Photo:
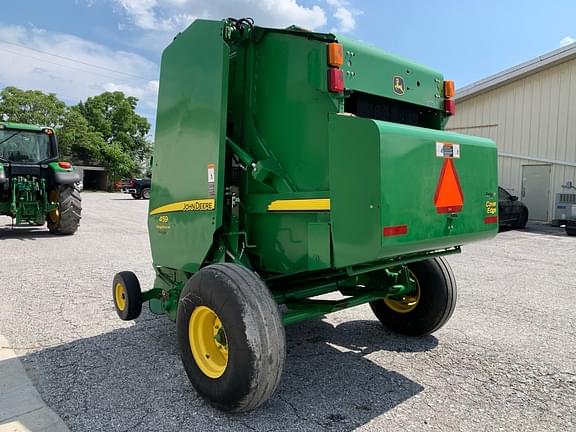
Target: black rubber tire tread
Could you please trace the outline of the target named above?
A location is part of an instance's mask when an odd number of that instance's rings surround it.
[[[57,223],[53,223],[48,215],[47,218],[47,226],[51,233],[62,235],[70,235],[75,233],[80,225],[82,206],[80,192],[75,184],[70,184],[66,185],[58,185],[60,218]]]
[[[177,315],[177,334],[184,367],[191,382],[199,394],[220,410],[231,412],[244,412],[252,410],[269,400],[279,385],[284,365],[286,353],[285,333],[278,307],[265,283],[254,272],[240,265],[228,263],[218,263],[203,268],[189,279],[181,294]],[[226,332],[229,348],[228,364],[222,376],[215,379],[207,377],[197,366],[192,354],[188,334],[188,328],[190,317],[195,307],[203,305],[209,307],[216,312],[222,322]]]
[[[138,194],[131,194],[132,197],[137,200],[142,198],[141,197],[139,194]]]
[[[410,336],[421,336],[428,335],[438,330],[449,320],[453,313],[457,302],[457,290],[455,278],[451,268],[445,258],[440,257],[430,259],[409,264],[408,267],[418,280],[420,287],[420,301],[412,311],[405,313],[398,313],[389,308],[383,300],[377,300],[369,304],[372,310],[385,327],[394,332]]]
[[[524,229],[526,226],[528,219],[528,213],[526,209],[523,209],[521,213],[518,218],[515,228],[520,229]]]
[[[568,236],[576,236],[576,227],[568,227],[567,225],[566,230],[566,232]]]
[[[127,321],[136,319],[140,316],[142,309],[142,294],[140,285],[138,279],[134,273],[130,271],[123,271],[116,274],[113,279],[112,290],[112,294],[116,311],[121,320]],[[119,282],[126,288],[126,305],[125,310],[121,311],[115,301],[115,289],[118,282]]]
[[[150,199],[150,188],[144,188],[141,190],[141,194],[140,194],[143,199],[148,200]]]

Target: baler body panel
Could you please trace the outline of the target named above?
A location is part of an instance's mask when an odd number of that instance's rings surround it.
[[[235,74],[232,85],[244,89],[243,105],[230,115],[235,126],[231,137],[236,141],[245,143],[247,151],[258,160],[270,160],[279,165],[285,180],[275,182],[273,189],[249,177],[246,194],[275,192],[274,188],[287,192],[310,192],[328,189],[327,131],[326,127],[327,113],[339,111],[338,100],[326,92],[326,43],[294,36],[289,33],[269,33],[257,44],[249,44],[245,51],[246,75]]]
[[[342,68],[344,75],[346,89],[384,97],[391,99],[427,107],[443,111],[444,98],[443,91],[443,76],[437,71],[388,53],[378,48],[338,35],[338,41],[342,42],[345,56]],[[401,81],[395,83],[395,77],[399,77]]]
[[[198,20],[178,36],[163,53],[157,114],[154,159],[152,174],[153,181],[148,226],[152,253],[155,265],[196,272],[213,242],[213,234],[222,223],[224,195],[224,170],[229,60],[230,51],[222,36],[224,24],[220,22]]]
[[[330,120],[330,188],[334,267],[343,267],[411,253],[445,248],[491,237],[496,234],[497,226],[492,219],[496,214],[497,180],[496,147],[493,140],[428,129],[342,115],[331,115]],[[445,209],[438,200],[438,191],[442,181],[443,166],[448,163],[452,164],[460,185],[462,204],[460,209],[455,201],[453,209]],[[457,154],[441,152],[438,146],[447,143],[457,147]],[[452,184],[447,183],[443,187],[450,188]]]
[[[314,233],[327,232],[313,224],[328,222],[329,215],[319,212],[298,210],[277,212],[268,211],[269,204],[276,200],[327,198],[329,186],[327,113],[338,113],[339,103],[337,96],[326,93],[326,43],[282,32],[266,34],[258,44],[249,44],[246,50],[235,61],[244,65],[245,75],[235,72],[231,78],[231,87],[244,89],[243,105],[231,113],[233,123],[242,127],[233,127],[232,138],[245,144],[246,150],[257,159],[267,161],[278,169],[266,185],[249,175],[242,176],[241,199],[246,204],[247,216],[244,221],[250,242],[258,246],[257,253],[252,249],[247,250],[256,267],[268,272],[281,273],[301,272],[331,264],[330,257],[309,258],[309,248],[315,247],[308,235],[309,230]],[[330,248],[330,236],[324,238],[326,247]]]

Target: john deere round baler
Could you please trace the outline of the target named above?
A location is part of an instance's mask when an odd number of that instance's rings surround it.
[[[413,337],[435,332],[450,318],[456,303],[456,281],[444,256],[457,253],[464,243],[489,238],[497,233],[497,153],[494,141],[443,131],[449,116],[454,114],[454,87],[440,73],[339,35],[311,32],[296,27],[273,29],[254,26],[250,19],[219,21],[198,20],[176,37],[163,53],[161,71],[148,228],[156,277],[154,286],[143,293],[133,272],[119,272],[112,283],[116,309],[122,320],[137,318],[145,301],[154,314],[165,314],[175,322],[182,360],[191,383],[202,396],[221,409],[238,412],[253,409],[269,399],[279,383],[285,359],[284,326],[368,302],[377,318],[390,330]],[[326,293],[340,293],[337,299],[317,299]]]

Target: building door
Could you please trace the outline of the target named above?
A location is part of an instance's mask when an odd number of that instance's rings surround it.
[[[528,208],[530,220],[545,221],[549,221],[549,202],[551,165],[524,165],[522,168],[522,195],[521,199]]]

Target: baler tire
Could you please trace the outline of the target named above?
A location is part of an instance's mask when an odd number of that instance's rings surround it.
[[[146,200],[149,200],[150,198],[150,188],[143,188],[141,191],[141,197]]]
[[[142,308],[142,294],[139,282],[135,274],[129,271],[118,272],[114,277],[112,287],[112,292],[115,309],[121,320],[127,321],[136,319],[141,314]]]
[[[267,287],[258,275],[243,266],[229,263],[218,263],[203,268],[190,278],[181,293],[176,319],[177,335],[183,364],[190,381],[198,393],[210,403],[221,410],[231,412],[245,412],[256,408],[270,399],[278,386],[283,370],[286,353],[285,333],[278,307]],[[218,322],[224,330],[225,356],[217,351],[211,351],[213,355],[209,356],[205,340],[199,334],[201,325],[193,326],[194,316],[213,313],[215,317],[211,325],[218,329]],[[215,369],[208,369],[206,362],[219,360]],[[200,365],[195,359],[195,355],[201,357]],[[213,372],[212,377],[206,372]]]
[[[57,193],[59,205],[58,206],[58,217],[53,217],[50,212],[47,216],[47,226],[50,232],[54,234],[65,235],[70,235],[75,233],[80,225],[82,206],[80,192],[75,184],[70,184],[66,185],[58,185],[54,191]]]
[[[396,333],[411,336],[422,336],[431,334],[441,328],[450,318],[455,308],[457,297],[457,289],[454,275],[447,261],[442,257],[434,258],[408,264],[409,269],[419,285],[419,299],[415,307],[406,312],[398,312],[391,309],[384,300],[377,300],[370,303],[370,307],[377,317],[386,328]]]

